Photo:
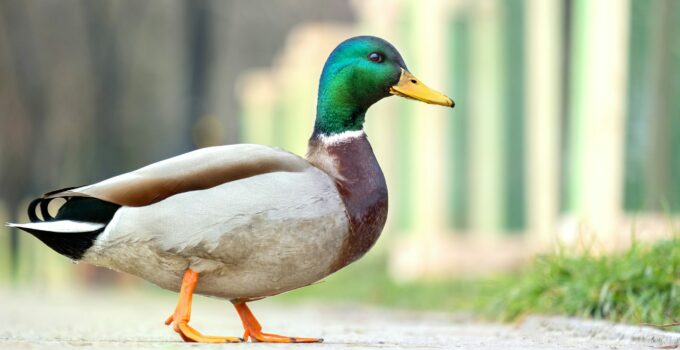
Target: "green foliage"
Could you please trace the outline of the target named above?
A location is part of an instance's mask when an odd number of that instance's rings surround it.
[[[626,252],[607,256],[597,256],[587,253],[575,255],[562,252],[552,255],[536,258],[524,273],[518,276],[513,287],[509,289],[505,297],[498,295],[494,304],[490,306],[491,312],[506,320],[514,319],[526,313],[545,313],[597,318],[634,323],[651,323],[656,324],[667,323],[680,314],[680,300],[677,295],[680,285],[680,240],[674,239],[659,242],[651,246],[635,244]]]
[[[680,239],[670,239],[651,245],[634,244],[628,251],[607,256],[595,255],[588,251],[577,254],[563,250],[554,254],[537,257],[522,272],[483,280],[457,280],[398,283],[389,278],[382,257],[375,257],[355,264],[338,273],[323,283],[286,294],[284,299],[293,300],[315,298],[338,301],[353,301],[406,308],[454,311],[471,311],[485,318],[511,321],[529,313],[554,314],[603,319],[632,323],[646,323],[659,324],[671,322],[680,317]]]

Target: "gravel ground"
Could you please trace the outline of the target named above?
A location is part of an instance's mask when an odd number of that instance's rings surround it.
[[[178,349],[211,348],[256,349],[291,348],[340,349],[540,349],[632,349],[673,348],[680,343],[680,336],[643,327],[613,325],[605,322],[576,320],[563,318],[529,317],[519,324],[512,325],[474,322],[469,316],[453,315],[443,313],[395,311],[362,306],[310,304],[299,305],[277,304],[275,299],[252,303],[251,307],[264,326],[265,330],[286,335],[322,337],[327,341],[321,344],[263,344],[253,343],[212,345],[183,343],[163,322],[174,307],[174,294],[161,292],[146,295],[139,292],[101,293],[91,292],[49,294],[0,290],[0,349]],[[198,297],[194,301],[194,310],[191,325],[206,334],[239,335],[243,332],[238,319],[229,302]]]

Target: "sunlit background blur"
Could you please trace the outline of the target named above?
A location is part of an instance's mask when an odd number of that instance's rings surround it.
[[[26,201],[49,190],[95,182],[198,147],[241,142],[268,144],[304,154],[314,118],[317,81],[326,57],[339,42],[356,34],[383,36],[400,50],[411,72],[432,87],[452,97],[458,104],[451,110],[391,97],[369,109],[366,129],[387,178],[391,196],[388,224],[374,251],[391,278],[399,280],[477,276],[516,268],[535,254],[562,244],[576,244],[586,236],[605,252],[626,246],[632,237],[651,240],[667,236],[679,227],[680,197],[680,0],[587,0],[267,1],[140,1],[128,0],[76,1],[1,0],[0,5],[0,222],[26,220]],[[29,235],[0,227],[0,285],[32,283],[47,288],[102,284],[134,285],[139,281],[92,267],[71,264]]]

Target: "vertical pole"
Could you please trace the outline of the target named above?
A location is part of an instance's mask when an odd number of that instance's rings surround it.
[[[471,163],[469,154],[470,150],[469,144],[470,140],[468,133],[470,120],[469,106],[470,62],[470,18],[458,2],[458,6],[451,6],[447,44],[449,48],[447,60],[449,72],[449,80],[446,85],[451,97],[457,102],[455,109],[450,117],[445,120],[448,124],[446,142],[447,151],[444,156],[447,162],[445,181],[447,185],[446,191],[448,199],[446,203],[448,216],[447,220],[451,228],[462,231],[469,229],[469,193],[470,169]]]
[[[501,118],[503,102],[502,91],[502,61],[504,56],[500,49],[501,5],[498,1],[483,0],[476,2],[472,22],[471,54],[472,56],[470,94],[470,115],[475,116],[470,118],[471,162],[471,191],[470,195],[471,215],[471,228],[475,231],[487,233],[498,232],[501,225],[502,201],[501,199],[504,173],[501,167],[501,151],[503,143],[503,122]]]
[[[444,231],[446,225],[444,204],[445,200],[444,182],[445,144],[446,119],[453,116],[450,110],[437,106],[433,106],[420,103],[413,106],[414,120],[412,133],[415,140],[413,144],[418,166],[414,169],[414,185],[416,189],[414,199],[416,205],[414,209],[416,227],[425,235],[431,236]],[[413,67],[413,73],[429,85],[438,89],[445,86],[446,71],[445,48],[445,35],[443,1],[435,0],[427,0],[415,8],[417,12],[415,20],[414,33],[417,40],[417,50],[412,50],[413,57],[408,60]]]
[[[648,130],[649,149],[647,153],[644,166],[645,178],[645,193],[647,208],[664,212],[673,195],[671,184],[678,180],[671,177],[671,171],[673,163],[674,154],[671,147],[673,119],[680,118],[679,114],[671,115],[671,100],[678,97],[673,95],[672,81],[677,80],[677,76],[672,76],[672,55],[673,47],[672,42],[675,32],[673,31],[674,21],[673,5],[675,1],[658,0],[651,3],[649,43],[649,59],[647,67],[649,74],[648,86],[650,87],[648,111],[649,111]]]
[[[624,0],[608,0],[592,1],[580,0],[575,2],[575,15],[573,55],[573,83],[571,87],[572,105],[569,124],[569,138],[570,158],[569,167],[570,191],[569,206],[585,227],[604,238],[613,233],[614,226],[620,219],[622,211],[624,121],[625,117],[626,102],[629,11],[629,2]]]
[[[560,122],[561,110],[560,101],[561,37],[561,0],[529,0],[526,4],[526,52],[525,56],[527,91],[525,98],[527,111],[526,136],[526,149],[527,155],[526,172],[528,229],[530,240],[544,246],[553,241],[557,228],[557,218],[559,210],[560,131]]]

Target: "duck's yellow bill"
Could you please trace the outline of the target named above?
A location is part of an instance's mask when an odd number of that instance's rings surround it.
[[[399,82],[395,85],[391,87],[389,91],[391,94],[416,100],[431,104],[441,105],[453,108],[455,104],[452,99],[451,99],[445,95],[430,88],[425,85],[409,72],[402,68],[401,76]]]

